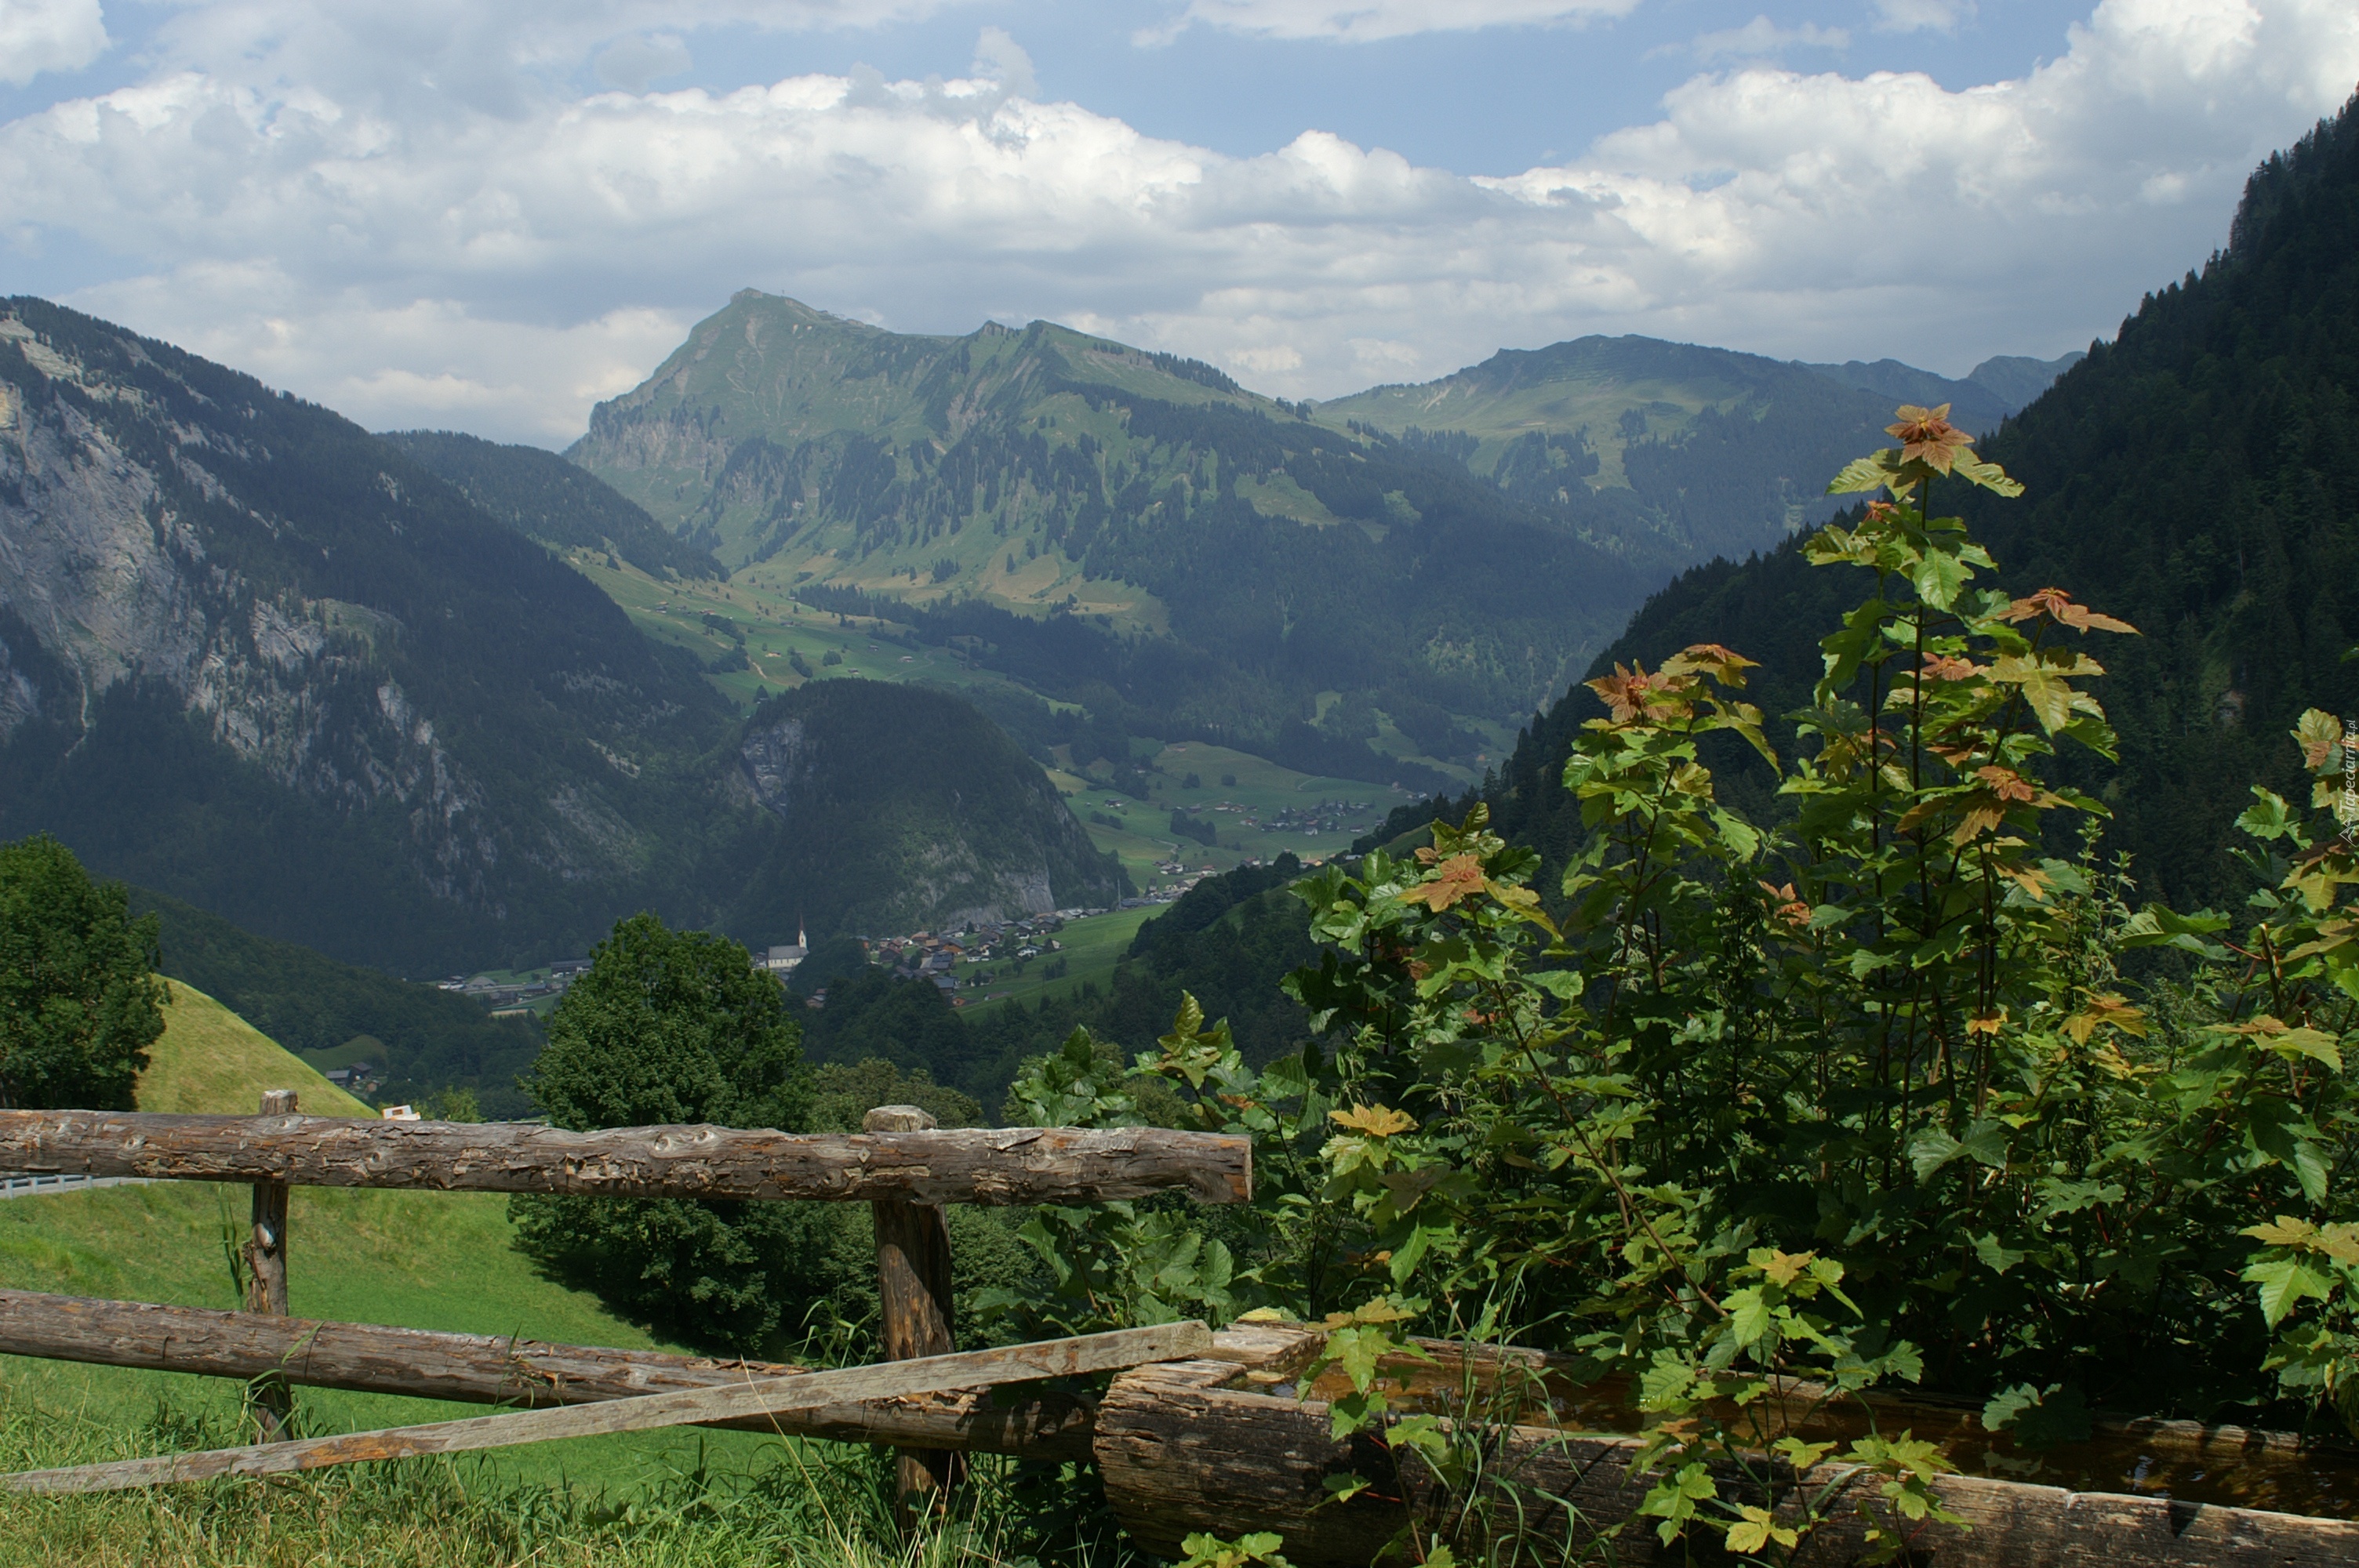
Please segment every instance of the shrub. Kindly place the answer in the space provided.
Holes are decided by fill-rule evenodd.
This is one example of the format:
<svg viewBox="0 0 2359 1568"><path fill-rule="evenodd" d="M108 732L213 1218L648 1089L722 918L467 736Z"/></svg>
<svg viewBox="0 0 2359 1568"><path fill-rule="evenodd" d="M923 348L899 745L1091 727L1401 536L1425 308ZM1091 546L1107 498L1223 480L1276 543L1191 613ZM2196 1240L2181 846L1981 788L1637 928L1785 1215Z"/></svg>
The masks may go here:
<svg viewBox="0 0 2359 1568"><path fill-rule="evenodd" d="M130 918L126 891L121 883L93 883L66 846L45 834L0 847L0 1103L17 1108L133 1108L137 1076L147 1064L147 1050L163 1033L163 983L152 974L157 962L157 916Z"/></svg>
<svg viewBox="0 0 2359 1568"><path fill-rule="evenodd" d="M557 1127L591 1128L699 1122L799 1130L807 1116L807 1090L799 1065L799 1030L775 979L755 968L740 945L702 932L674 932L645 913L619 923L549 1016L548 1044L523 1087ZM594 1292L618 1312L689 1344L743 1354L762 1348L785 1329L799 1329L810 1258L838 1244L810 1205L524 1194L511 1200L520 1248L560 1278Z"/></svg>

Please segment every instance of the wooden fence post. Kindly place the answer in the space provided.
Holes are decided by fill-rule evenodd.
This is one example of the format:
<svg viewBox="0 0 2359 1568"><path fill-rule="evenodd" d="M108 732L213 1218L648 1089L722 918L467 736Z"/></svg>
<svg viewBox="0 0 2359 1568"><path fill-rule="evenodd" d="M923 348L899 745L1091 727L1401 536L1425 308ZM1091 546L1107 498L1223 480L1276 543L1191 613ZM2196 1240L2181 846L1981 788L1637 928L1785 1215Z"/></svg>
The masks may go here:
<svg viewBox="0 0 2359 1568"><path fill-rule="evenodd" d="M937 1206L886 1199L872 1204L879 1278L882 1353L887 1361L950 1354L955 1349L951 1258L943 1209ZM920 1515L941 1509L962 1475L964 1456L952 1451L902 1448L897 1453L895 1513L905 1532L913 1528ZM867 1111L863 1130L871 1133L930 1130L938 1124L931 1115L914 1106L889 1106Z"/></svg>
<svg viewBox="0 0 2359 1568"><path fill-rule="evenodd" d="M253 1184L251 1236L242 1249L247 1265L246 1312L284 1317L289 1314L286 1251L289 1188L285 1182L265 1181ZM292 1413L291 1389L284 1378L273 1371L255 1379L253 1399L261 1443L284 1441ZM266 1116L293 1115L297 1112L298 1096L295 1090L277 1089L263 1093L259 1114Z"/></svg>

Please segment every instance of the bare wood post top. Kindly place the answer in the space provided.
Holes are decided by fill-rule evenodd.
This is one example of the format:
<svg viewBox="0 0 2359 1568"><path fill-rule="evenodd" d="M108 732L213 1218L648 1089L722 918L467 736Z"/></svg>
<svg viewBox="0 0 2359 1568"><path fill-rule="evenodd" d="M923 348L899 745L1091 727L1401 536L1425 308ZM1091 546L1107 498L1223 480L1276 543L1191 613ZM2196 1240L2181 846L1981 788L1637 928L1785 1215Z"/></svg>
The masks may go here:
<svg viewBox="0 0 2359 1568"><path fill-rule="evenodd" d="M192 1116L73 1110L0 1110L0 1168L36 1172L357 1187L603 1194L610 1195L987 1204L1082 1203L1135 1198L1179 1188L1207 1203L1247 1202L1252 1191L1250 1141L1241 1137L1154 1129L971 1129L806 1135L700 1125L580 1130L513 1123L385 1122L331 1118Z"/></svg>
<svg viewBox="0 0 2359 1568"><path fill-rule="evenodd" d="M287 1251L289 1186L283 1181L263 1180L253 1184L251 1234L242 1249L247 1268L246 1311L256 1314L286 1317L289 1311ZM261 1442L277 1442L287 1435L292 1414L291 1392L285 1379L273 1370L255 1379L251 1398ZM264 1117L292 1117L298 1109L298 1093L290 1089L272 1089L262 1094L259 1114Z"/></svg>
<svg viewBox="0 0 2359 1568"><path fill-rule="evenodd" d="M882 1354L888 1362L950 1354L955 1347L952 1262L943 1210L935 1205L882 1198L872 1205L879 1282ZM941 1508L962 1477L962 1456L949 1451L903 1448L897 1460L896 1516L906 1536L915 1526L919 1515ZM913 1105L871 1108L864 1117L864 1131L872 1134L933 1130L937 1119Z"/></svg>

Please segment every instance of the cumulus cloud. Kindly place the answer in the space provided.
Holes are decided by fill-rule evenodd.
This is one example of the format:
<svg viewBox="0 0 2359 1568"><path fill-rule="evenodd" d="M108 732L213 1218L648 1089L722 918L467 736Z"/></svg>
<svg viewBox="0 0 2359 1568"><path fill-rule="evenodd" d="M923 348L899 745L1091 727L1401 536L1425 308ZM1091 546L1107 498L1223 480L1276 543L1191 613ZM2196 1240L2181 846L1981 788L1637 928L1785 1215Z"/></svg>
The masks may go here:
<svg viewBox="0 0 2359 1568"><path fill-rule="evenodd" d="M43 71L73 71L90 64L110 47L99 0L0 0L0 81L21 87Z"/></svg>
<svg viewBox="0 0 2359 1568"><path fill-rule="evenodd" d="M0 126L0 179L18 233L60 233L142 262L137 276L73 299L387 426L440 423L556 444L581 429L590 404L650 370L690 322L748 284L902 330L944 331L1041 318L1222 362L1264 391L1319 396L1443 373L1491 352L1594 331L1636 331L1804 358L1899 356L1956 372L1994 351L2056 352L2082 341L2220 242L2235 189L2256 160L2340 105L2359 73L2359 14L2343 0L2104 0L2057 59L2021 78L1954 92L1920 74L1806 74L1763 65L1696 77L1667 96L1661 114L1550 167L1472 178L1314 130L1259 157L1234 157L1143 132L1077 103L1038 102L1015 41L985 35L968 78L891 81L874 72L801 76L733 91L564 93L523 85L497 113L462 94L407 115L370 91L266 84L190 64Z"/></svg>
<svg viewBox="0 0 2359 1568"><path fill-rule="evenodd" d="M1169 25L1140 33L1140 42L1165 42L1192 25L1201 25L1258 37L1369 41L1437 31L1463 31L1503 26L1560 24L1628 14L1639 0L1190 0Z"/></svg>

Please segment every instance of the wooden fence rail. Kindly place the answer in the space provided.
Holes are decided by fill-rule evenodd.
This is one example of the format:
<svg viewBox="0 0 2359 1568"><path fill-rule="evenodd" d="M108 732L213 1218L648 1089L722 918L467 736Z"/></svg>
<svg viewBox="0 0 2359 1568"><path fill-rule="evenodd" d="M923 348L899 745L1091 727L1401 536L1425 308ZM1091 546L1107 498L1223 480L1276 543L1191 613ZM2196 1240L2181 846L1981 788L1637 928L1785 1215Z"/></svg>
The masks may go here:
<svg viewBox="0 0 2359 1568"><path fill-rule="evenodd" d="M205 1116L55 1110L0 1110L0 1170L321 1186L745 1199L984 1204L1073 1204L1138 1198L1175 1188L1210 1204L1248 1201L1252 1189L1251 1145L1246 1138L1154 1129L962 1129L808 1135L693 1124L581 1131L527 1124L373 1121L298 1116Z"/></svg>
<svg viewBox="0 0 2359 1568"><path fill-rule="evenodd" d="M557 1344L515 1336L468 1335L0 1289L0 1354L248 1380L275 1376L293 1386L530 1408L592 1402L796 1375L801 1368L776 1362ZM772 1417L701 1423L813 1437L1082 1462L1091 1456L1091 1404L1069 1394L1028 1390L997 1396L955 1393L801 1408Z"/></svg>
<svg viewBox="0 0 2359 1568"><path fill-rule="evenodd" d="M28 1472L0 1477L0 1487L21 1493L76 1493L184 1483L223 1476L286 1475L341 1465L453 1453L721 1421L763 1420L794 1410L835 1403L968 1390L1126 1368L1146 1363L1196 1356L1210 1348L1211 1335L1201 1322L1184 1322L924 1357L618 1400L216 1450Z"/></svg>

